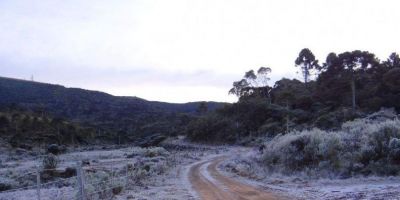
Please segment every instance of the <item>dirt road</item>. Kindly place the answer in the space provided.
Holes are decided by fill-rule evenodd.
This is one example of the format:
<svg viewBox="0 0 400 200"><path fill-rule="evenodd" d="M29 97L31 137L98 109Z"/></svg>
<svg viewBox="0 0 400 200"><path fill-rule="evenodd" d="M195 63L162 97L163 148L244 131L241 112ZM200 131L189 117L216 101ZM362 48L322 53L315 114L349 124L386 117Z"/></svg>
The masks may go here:
<svg viewBox="0 0 400 200"><path fill-rule="evenodd" d="M226 158L224 157L219 157L212 159L196 164L190 168L189 173L189 179L192 185L202 200L276 200L280 198L270 193L261 190L252 186L247 185L240 182L227 177L218 172L217 167L218 164Z"/></svg>

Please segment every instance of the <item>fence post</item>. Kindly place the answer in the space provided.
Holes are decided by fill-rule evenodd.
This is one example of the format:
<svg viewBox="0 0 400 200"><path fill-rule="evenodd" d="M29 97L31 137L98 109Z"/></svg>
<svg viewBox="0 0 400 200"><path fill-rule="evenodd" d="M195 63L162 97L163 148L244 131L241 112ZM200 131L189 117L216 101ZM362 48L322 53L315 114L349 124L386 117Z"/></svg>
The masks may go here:
<svg viewBox="0 0 400 200"><path fill-rule="evenodd" d="M127 161L126 166L126 175L125 190L126 190L128 185L129 177L129 172L128 171L129 165Z"/></svg>
<svg viewBox="0 0 400 200"><path fill-rule="evenodd" d="M36 171L37 187L37 199L40 200L41 200L41 195L40 191L41 185L40 174L40 170L38 164L36 167Z"/></svg>
<svg viewBox="0 0 400 200"><path fill-rule="evenodd" d="M81 163L78 160L77 165L77 174L78 190L78 199L81 200L86 200L84 185L84 176Z"/></svg>

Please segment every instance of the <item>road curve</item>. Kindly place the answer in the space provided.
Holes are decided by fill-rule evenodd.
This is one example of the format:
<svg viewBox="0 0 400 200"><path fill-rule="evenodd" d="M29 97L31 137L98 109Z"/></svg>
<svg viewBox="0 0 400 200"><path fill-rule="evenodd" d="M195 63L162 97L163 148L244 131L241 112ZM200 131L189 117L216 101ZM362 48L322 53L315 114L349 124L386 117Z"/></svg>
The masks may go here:
<svg viewBox="0 0 400 200"><path fill-rule="evenodd" d="M266 192L262 190L237 181L227 177L218 172L217 167L218 164L223 161L226 157L221 156L193 165L189 170L189 179L194 189L198 194L202 200L278 200L278 197L270 193Z"/></svg>

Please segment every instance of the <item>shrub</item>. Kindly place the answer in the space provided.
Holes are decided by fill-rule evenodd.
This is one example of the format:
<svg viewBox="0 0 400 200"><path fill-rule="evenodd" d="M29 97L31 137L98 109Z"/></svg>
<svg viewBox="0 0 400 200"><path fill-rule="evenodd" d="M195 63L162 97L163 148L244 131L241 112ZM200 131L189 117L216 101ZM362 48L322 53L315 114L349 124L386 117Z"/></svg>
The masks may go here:
<svg viewBox="0 0 400 200"><path fill-rule="evenodd" d="M266 147L262 156L262 160L265 166L272 172L288 173L297 172L328 172L322 174L334 174L346 177L357 174L395 175L400 174L400 121L396 119L392 120L378 121L367 119L358 119L353 121L344 123L341 130L337 131L325 131L316 129L299 132L294 132L284 135L279 135L265 143ZM321 173L315 173L316 176Z"/></svg>
<svg viewBox="0 0 400 200"><path fill-rule="evenodd" d="M125 177L112 177L112 175L110 172L102 171L98 171L94 173L90 173L86 175L86 179L88 180L85 187L86 191L87 199L91 200L100 199L111 199L113 195L119 194L122 190L125 182Z"/></svg>
<svg viewBox="0 0 400 200"><path fill-rule="evenodd" d="M151 148L147 148L144 153L145 156L148 157L166 156L170 153L162 147L153 147Z"/></svg>
<svg viewBox="0 0 400 200"><path fill-rule="evenodd" d="M42 163L44 169L53 169L57 168L58 163L58 159L56 155L49 153L51 154L48 154L43 158Z"/></svg>
<svg viewBox="0 0 400 200"><path fill-rule="evenodd" d="M393 161L399 164L400 164L400 139L396 138L392 138L389 143L389 158Z"/></svg>

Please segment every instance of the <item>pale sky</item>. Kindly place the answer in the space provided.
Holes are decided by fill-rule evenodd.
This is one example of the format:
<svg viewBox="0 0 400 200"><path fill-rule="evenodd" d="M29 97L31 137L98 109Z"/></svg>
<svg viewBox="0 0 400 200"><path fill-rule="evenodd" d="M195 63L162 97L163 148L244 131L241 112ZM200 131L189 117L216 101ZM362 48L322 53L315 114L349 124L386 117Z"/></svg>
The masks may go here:
<svg viewBox="0 0 400 200"><path fill-rule="evenodd" d="M329 52L339 53L357 49L371 51L384 61L391 52L400 52L400 21L399 3L395 0L255 0L185 0L48 0L0 0L0 76L28 79L33 75L36 81L102 91L115 95L136 96L150 100L173 102L204 101L236 101L235 96L227 96L233 81L240 80L245 71L265 66L272 68L271 83L283 77L299 77L294 66L294 61L300 50L305 47L311 49L320 61L324 61Z"/></svg>

